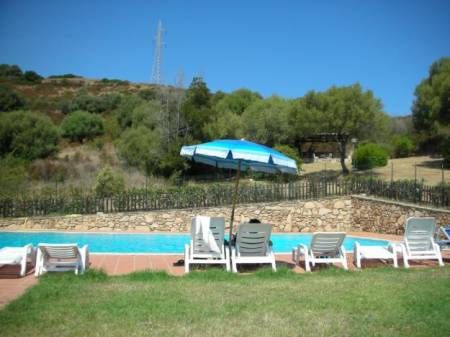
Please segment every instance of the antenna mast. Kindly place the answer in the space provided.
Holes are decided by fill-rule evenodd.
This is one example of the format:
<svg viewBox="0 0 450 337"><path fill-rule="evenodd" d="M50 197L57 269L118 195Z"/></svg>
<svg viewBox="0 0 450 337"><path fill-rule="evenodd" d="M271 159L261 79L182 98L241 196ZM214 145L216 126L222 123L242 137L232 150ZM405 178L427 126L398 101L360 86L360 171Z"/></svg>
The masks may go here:
<svg viewBox="0 0 450 337"><path fill-rule="evenodd" d="M163 45L164 47L163 37L164 31L161 20L159 20L157 30L157 32L154 39L155 46L154 51L154 58L152 72L152 83L158 84L162 84L162 76L161 72L162 60Z"/></svg>

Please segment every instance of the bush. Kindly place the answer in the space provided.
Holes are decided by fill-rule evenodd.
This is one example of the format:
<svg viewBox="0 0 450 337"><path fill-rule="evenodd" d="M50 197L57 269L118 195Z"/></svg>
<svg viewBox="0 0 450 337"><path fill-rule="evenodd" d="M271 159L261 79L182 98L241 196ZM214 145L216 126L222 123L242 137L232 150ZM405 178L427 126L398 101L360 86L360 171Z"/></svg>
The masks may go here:
<svg viewBox="0 0 450 337"><path fill-rule="evenodd" d="M22 160L11 156L8 156L0 160L0 197L11 197L16 196L19 191L24 189L27 176L25 167L26 163Z"/></svg>
<svg viewBox="0 0 450 337"><path fill-rule="evenodd" d="M392 152L392 156L395 158L400 158L407 157L412 154L415 149L415 145L409 137L405 136L394 135L391 140Z"/></svg>
<svg viewBox="0 0 450 337"><path fill-rule="evenodd" d="M13 156L29 160L46 157L48 155L56 151L59 138L58 129L47 116L40 114L27 111L15 111L0 115L0 157L11 153Z"/></svg>
<svg viewBox="0 0 450 337"><path fill-rule="evenodd" d="M69 100L65 100L60 103L60 107L61 111L65 114L75 111L80 110L87 111L93 113L102 113L106 111L111 111L115 109L119 104L122 96L115 94L110 94L98 96L98 97L89 95L82 91L73 98Z"/></svg>
<svg viewBox="0 0 450 337"><path fill-rule="evenodd" d="M0 112L3 111L10 111L17 110L23 107L25 104L24 100L14 92L14 91L9 88L5 86L0 86Z"/></svg>
<svg viewBox="0 0 450 337"><path fill-rule="evenodd" d="M90 139L98 135L103 134L104 130L103 121L101 117L90 113L85 111L75 111L64 118L61 124L61 130L63 136L69 138L73 141L77 141L81 142L86 139Z"/></svg>
<svg viewBox="0 0 450 337"><path fill-rule="evenodd" d="M119 193L124 190L124 181L123 177L119 174L114 174L111 168L108 166L99 171L96 180L95 189L95 193L100 196L106 196L108 197Z"/></svg>
<svg viewBox="0 0 450 337"><path fill-rule="evenodd" d="M382 146L377 144L371 143L361 144L354 152L353 155L353 163L354 167L360 170L370 169L375 167L379 167L387 165L388 157L388 151Z"/></svg>
<svg viewBox="0 0 450 337"><path fill-rule="evenodd" d="M119 142L118 147L119 155L128 165L143 169L149 174L157 172L160 164L160 160L162 156L161 143L161 137L156 131L152 131L145 127L141 127L134 129L130 129L124 132Z"/></svg>

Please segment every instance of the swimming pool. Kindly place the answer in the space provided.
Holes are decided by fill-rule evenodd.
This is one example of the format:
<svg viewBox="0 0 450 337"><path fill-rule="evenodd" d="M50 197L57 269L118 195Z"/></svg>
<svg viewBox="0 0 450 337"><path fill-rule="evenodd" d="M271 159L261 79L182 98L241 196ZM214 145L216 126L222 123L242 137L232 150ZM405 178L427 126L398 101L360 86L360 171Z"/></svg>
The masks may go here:
<svg viewBox="0 0 450 337"><path fill-rule="evenodd" d="M31 243L35 246L39 243L77 243L81 246L87 244L91 253L127 253L131 254L142 253L176 254L183 253L185 244L189 242L189 234L157 233L148 234L124 233L85 233L63 232L0 232L0 247L11 246L22 246ZM296 247L299 243L310 244L312 234L288 234L274 233L271 237L273 244L273 249L275 253L290 253L293 247ZM347 251L352 251L354 246L356 240L362 245L378 245L387 246L389 242L385 240L380 240L347 236L344 242L344 246Z"/></svg>

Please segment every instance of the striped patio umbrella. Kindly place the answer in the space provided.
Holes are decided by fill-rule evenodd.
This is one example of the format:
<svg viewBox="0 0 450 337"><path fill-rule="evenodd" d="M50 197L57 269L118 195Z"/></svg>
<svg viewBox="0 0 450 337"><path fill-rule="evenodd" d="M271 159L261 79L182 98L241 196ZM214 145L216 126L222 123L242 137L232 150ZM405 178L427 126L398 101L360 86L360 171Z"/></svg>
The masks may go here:
<svg viewBox="0 0 450 337"><path fill-rule="evenodd" d="M273 173L280 173L297 174L298 170L295 160L288 157L278 151L266 146L244 140L217 140L201 144L189 146L182 146L180 155L196 162L205 164L219 168L233 169L237 171L232 207L230 226L230 239L233 231L233 227L235 208L238 201L238 194L240 175L241 170L245 171L249 170L258 172ZM230 246L230 256L231 254L231 244Z"/></svg>

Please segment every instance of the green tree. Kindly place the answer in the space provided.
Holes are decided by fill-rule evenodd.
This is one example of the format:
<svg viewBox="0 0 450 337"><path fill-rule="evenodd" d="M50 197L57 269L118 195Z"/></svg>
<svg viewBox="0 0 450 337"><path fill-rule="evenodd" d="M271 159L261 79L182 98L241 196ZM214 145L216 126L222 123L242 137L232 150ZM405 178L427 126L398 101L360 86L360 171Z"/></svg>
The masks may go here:
<svg viewBox="0 0 450 337"><path fill-rule="evenodd" d="M206 124L213 120L213 112L211 108L211 104L212 96L206 84L201 77L194 77L190 87L187 89L185 99L182 105L181 110L193 138L197 140L204 140L205 137L202 131L205 124Z"/></svg>
<svg viewBox="0 0 450 337"><path fill-rule="evenodd" d="M26 82L37 83L41 83L43 77L38 74L34 71L25 71L22 77Z"/></svg>
<svg viewBox="0 0 450 337"><path fill-rule="evenodd" d="M142 104L144 100L136 95L125 95L121 100L118 106L115 111L116 116L120 126L124 129L131 126L133 121L132 114L131 112L137 107Z"/></svg>
<svg viewBox="0 0 450 337"><path fill-rule="evenodd" d="M243 134L246 138L269 146L273 146L278 143L286 143L288 138L288 121L287 119L290 103L286 100L276 96L273 96L266 99L254 101L244 112L242 116Z"/></svg>
<svg viewBox="0 0 450 337"><path fill-rule="evenodd" d="M135 127L144 126L150 129L153 129L157 127L161 119L161 114L162 108L159 102L153 101L143 101L133 109L130 114L131 114L130 118L131 122L130 126Z"/></svg>
<svg viewBox="0 0 450 337"><path fill-rule="evenodd" d="M122 134L118 144L118 151L119 155L128 165L145 170L147 174L151 174L157 172L158 170L163 151L161 137L158 131L149 129L143 126L129 129Z"/></svg>
<svg viewBox="0 0 450 337"><path fill-rule="evenodd" d="M0 78L2 78L10 80L16 80L21 78L23 74L23 73L20 67L16 65L0 64Z"/></svg>
<svg viewBox="0 0 450 337"><path fill-rule="evenodd" d="M226 111L222 113L217 115L215 119L204 125L203 130L203 134L209 139L214 139L237 138L243 138L243 133L242 118L241 116L230 111Z"/></svg>
<svg viewBox="0 0 450 337"><path fill-rule="evenodd" d="M24 107L25 103L23 99L12 90L9 87L0 85L0 112L3 111L11 111L20 109Z"/></svg>
<svg viewBox="0 0 450 337"><path fill-rule="evenodd" d="M289 124L291 128L291 135L301 134L328 133L333 135L337 143L340 154L340 161L343 173L348 175L349 171L345 164L346 152L347 145L351 138L356 138L360 140L376 140L381 139L386 136L389 120L386 114L382 110L382 105L381 100L377 99L370 90L364 91L358 83L350 86L336 87L334 86L322 93L311 92L299 100L295 101L290 113Z"/></svg>
<svg viewBox="0 0 450 337"><path fill-rule="evenodd" d="M263 98L257 93L251 91L247 89L241 89L234 91L230 94L223 96L214 106L215 111L219 114L227 112L232 112L238 115L242 115L243 113L253 102L261 100Z"/></svg>
<svg viewBox="0 0 450 337"><path fill-rule="evenodd" d="M27 111L15 111L0 115L0 156L4 156L8 154L28 160L32 160L38 158L42 158L56 151L59 138L58 131L56 127L48 117L44 115Z"/></svg>
<svg viewBox="0 0 450 337"><path fill-rule="evenodd" d="M96 136L103 134L104 131L103 120L100 116L84 111L75 111L66 116L62 122L61 125L62 136L69 138L73 141L77 141L81 142L86 139L90 139Z"/></svg>
<svg viewBox="0 0 450 337"><path fill-rule="evenodd" d="M425 131L429 133L437 132L440 126L450 126L450 58L442 58L432 64L430 68L428 77L422 81L416 88L415 93L415 98L412 109L413 123L415 128L418 132Z"/></svg>

